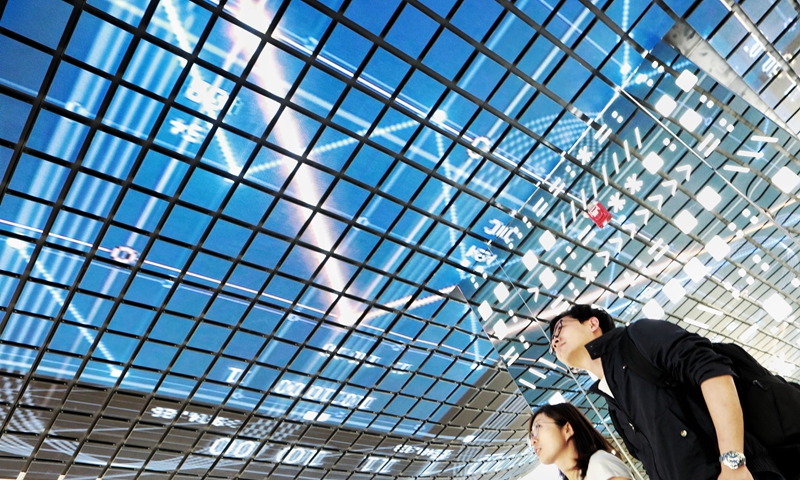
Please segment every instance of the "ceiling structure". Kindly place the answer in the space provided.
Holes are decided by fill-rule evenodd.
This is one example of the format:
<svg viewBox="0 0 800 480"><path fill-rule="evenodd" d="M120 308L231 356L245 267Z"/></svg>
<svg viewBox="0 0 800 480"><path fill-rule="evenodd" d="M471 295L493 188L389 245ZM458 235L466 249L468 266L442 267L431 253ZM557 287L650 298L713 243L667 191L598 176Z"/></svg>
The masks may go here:
<svg viewBox="0 0 800 480"><path fill-rule="evenodd" d="M0 194L0 478L53 479L249 479L520 478L538 465L524 441L528 407L565 399L577 404L604 432L605 405L592 406L582 392L592 378L570 374L548 353L544 321L573 302L600 304L623 323L645 317L666 319L718 341L737 341L774 371L798 379L798 217L796 201L800 120L795 55L800 48L796 1L495 0L9 0L0 11Z"/></svg>

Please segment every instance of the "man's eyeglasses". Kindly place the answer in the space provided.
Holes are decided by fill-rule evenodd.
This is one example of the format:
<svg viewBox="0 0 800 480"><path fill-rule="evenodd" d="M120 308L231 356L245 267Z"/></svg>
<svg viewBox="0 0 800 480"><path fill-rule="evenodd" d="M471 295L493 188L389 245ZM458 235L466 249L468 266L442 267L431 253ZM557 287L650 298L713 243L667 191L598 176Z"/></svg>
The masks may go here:
<svg viewBox="0 0 800 480"><path fill-rule="evenodd" d="M564 318L560 318L556 323L552 330L550 342L550 353L553 354L555 345L554 344L561 332L563 327Z"/></svg>

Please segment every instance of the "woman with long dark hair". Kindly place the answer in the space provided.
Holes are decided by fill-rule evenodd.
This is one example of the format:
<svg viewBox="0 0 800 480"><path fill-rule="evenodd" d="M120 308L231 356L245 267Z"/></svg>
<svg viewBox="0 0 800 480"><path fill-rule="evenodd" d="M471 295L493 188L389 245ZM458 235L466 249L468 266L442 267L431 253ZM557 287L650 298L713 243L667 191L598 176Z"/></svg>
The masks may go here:
<svg viewBox="0 0 800 480"><path fill-rule="evenodd" d="M551 405L545 405L536 410L529 423L529 443L542 463L546 465L556 464L563 478L569 480L629 480L633 478L629 470L619 458L612 453L613 449L606 439L598 432L584 415L573 405L566 403Z"/></svg>

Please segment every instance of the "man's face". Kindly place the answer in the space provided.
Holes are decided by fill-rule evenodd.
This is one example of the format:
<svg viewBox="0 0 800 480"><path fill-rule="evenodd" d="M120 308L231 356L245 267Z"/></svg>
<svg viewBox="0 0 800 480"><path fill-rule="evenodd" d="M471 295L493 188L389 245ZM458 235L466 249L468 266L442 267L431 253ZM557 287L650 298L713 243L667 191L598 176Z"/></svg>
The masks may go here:
<svg viewBox="0 0 800 480"><path fill-rule="evenodd" d="M598 336L595 332L599 332L599 327L597 324L597 319L593 317L583 322L569 316L565 316L554 326L551 341L552 348L557 358L562 362L570 367L576 366L576 362L585 351L584 345Z"/></svg>

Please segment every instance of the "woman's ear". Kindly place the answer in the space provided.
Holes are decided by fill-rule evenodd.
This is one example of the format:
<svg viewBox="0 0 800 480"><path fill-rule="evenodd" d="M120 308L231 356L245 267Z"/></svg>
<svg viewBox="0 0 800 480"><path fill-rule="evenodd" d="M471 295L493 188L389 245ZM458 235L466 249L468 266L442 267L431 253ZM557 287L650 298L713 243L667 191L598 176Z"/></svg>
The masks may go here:
<svg viewBox="0 0 800 480"><path fill-rule="evenodd" d="M574 432L573 428L570 423L566 423L562 428L562 433L564 437L564 441L568 441L574 434Z"/></svg>

